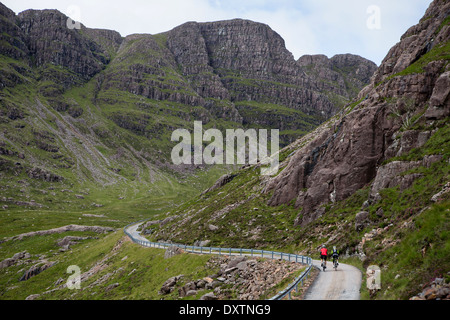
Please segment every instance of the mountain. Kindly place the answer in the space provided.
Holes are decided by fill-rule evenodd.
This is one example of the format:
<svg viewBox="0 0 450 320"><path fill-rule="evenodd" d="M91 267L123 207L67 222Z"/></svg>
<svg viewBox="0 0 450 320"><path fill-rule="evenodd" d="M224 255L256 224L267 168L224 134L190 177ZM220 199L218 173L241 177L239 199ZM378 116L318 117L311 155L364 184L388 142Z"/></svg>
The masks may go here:
<svg viewBox="0 0 450 320"><path fill-rule="evenodd" d="M449 260L448 242L449 176L450 134L449 130L450 98L450 2L437 0L432 3L419 23L409 29L389 52L367 85L351 103L328 121L280 151L281 164L277 175L270 177L260 176L260 165L247 166L222 178L200 196L172 212L171 223L161 219L150 222L147 227L153 239L189 243L209 240L212 246L245 247L288 247L293 251L316 256L321 244L336 245L343 255L365 270L370 265L381 266L384 281L381 292L364 292L369 297L383 299L407 299L417 294L436 277L448 280ZM340 62L352 60L347 57L336 57L329 60L324 55L299 58L298 64L310 74L316 73L324 80L340 76Z"/></svg>
<svg viewBox="0 0 450 320"><path fill-rule="evenodd" d="M16 14L0 3L1 26L0 43L0 148L0 168L2 185L7 205L19 201L27 203L33 189L42 190L42 182L60 190L108 187L126 185L138 190L160 190L159 184L173 186L195 172L196 167L176 166L171 163L170 154L174 145L170 136L175 129L184 128L192 131L194 120L202 121L205 129L252 128L279 129L281 145L286 145L330 117L354 96L356 87L362 88L376 69L375 64L361 57L348 54L331 58L329 63L322 66L320 76L310 73L310 66L295 60L284 44L284 40L267 25L240 19L207 23L188 22L167 32L155 35L135 34L123 37L117 31L88 28L82 24L76 29L67 16L56 10L29 10ZM211 170L214 179L227 168ZM41 201L57 203L62 199L53 197ZM18 181L25 181L28 186L25 190ZM209 172L204 166L199 166L202 172Z"/></svg>
<svg viewBox="0 0 450 320"><path fill-rule="evenodd" d="M2 87L10 88L22 83L35 80L40 94L51 99L52 107L64 112L70 109L77 116L84 108L71 106L62 96L73 87L86 86L87 82L95 82L91 99L94 104L110 109L112 105L127 104L123 121L118 121L116 113L106 115L117 124L139 135L156 133L163 134L161 128L155 129L155 122L168 131L173 131L173 120L157 122L154 115L164 111L187 120L192 115L205 122L230 121L236 125L261 126L281 129L282 141L286 142L306 132L335 113L354 93L354 86L361 74L355 75L355 68L362 66L359 73L365 73L366 81L356 84L361 88L376 68L375 64L358 56L345 55L339 68L340 78L349 77L348 82L340 81L334 91L323 84L331 78L316 78L311 75L307 76L301 65L297 64L291 53L286 50L283 39L266 25L244 20L236 20L207 23L190 22L160 35L131 35L124 38L114 31L85 28L82 24L80 30L67 28L67 17L56 10L27 10L17 15L2 5L3 24L6 31L2 34L5 72L1 80ZM145 99L147 104L130 112L129 104L136 95ZM142 122L136 121L143 108L152 109L144 111Z"/></svg>

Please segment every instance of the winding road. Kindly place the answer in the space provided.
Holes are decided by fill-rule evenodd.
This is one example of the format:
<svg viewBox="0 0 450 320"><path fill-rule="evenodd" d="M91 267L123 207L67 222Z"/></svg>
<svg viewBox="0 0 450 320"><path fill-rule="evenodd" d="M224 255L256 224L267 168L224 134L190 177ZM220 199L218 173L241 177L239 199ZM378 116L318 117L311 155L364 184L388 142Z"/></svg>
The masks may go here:
<svg viewBox="0 0 450 320"><path fill-rule="evenodd" d="M337 270L333 270L331 262L327 262L327 268L325 272L320 268L321 260L313 260L313 265L321 270L311 286L308 289L303 300L360 300L360 291L362 280L362 272L357 268L346 264L340 263ZM126 228L129 234L136 240L149 241L141 235L137 230L141 223L137 223Z"/></svg>

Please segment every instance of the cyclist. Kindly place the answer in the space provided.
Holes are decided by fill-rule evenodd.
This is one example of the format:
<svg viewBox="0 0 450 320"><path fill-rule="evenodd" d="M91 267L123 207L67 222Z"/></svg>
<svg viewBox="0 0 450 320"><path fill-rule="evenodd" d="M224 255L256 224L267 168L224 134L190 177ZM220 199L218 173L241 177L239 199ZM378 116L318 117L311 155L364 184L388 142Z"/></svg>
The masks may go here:
<svg viewBox="0 0 450 320"><path fill-rule="evenodd" d="M321 249L320 250L320 255L322 263L321 265L322 267L326 267L327 253L328 251L325 245L322 245Z"/></svg>
<svg viewBox="0 0 450 320"><path fill-rule="evenodd" d="M333 246L332 259L333 257L333 265L334 265L336 261L336 266L339 265L338 260L339 254L337 248L336 250L336 246Z"/></svg>

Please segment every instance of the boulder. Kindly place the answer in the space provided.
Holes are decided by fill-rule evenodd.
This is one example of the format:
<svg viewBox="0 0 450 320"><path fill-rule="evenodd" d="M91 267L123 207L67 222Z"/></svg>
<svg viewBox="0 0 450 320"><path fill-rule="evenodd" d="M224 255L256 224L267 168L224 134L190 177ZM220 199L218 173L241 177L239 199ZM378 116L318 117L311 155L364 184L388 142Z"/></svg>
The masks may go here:
<svg viewBox="0 0 450 320"><path fill-rule="evenodd" d="M192 296L197 294L197 291L195 290L190 290L186 292L185 296Z"/></svg>
<svg viewBox="0 0 450 320"><path fill-rule="evenodd" d="M119 283L116 283L112 284L105 288L105 292L108 292L114 289L120 285Z"/></svg>
<svg viewBox="0 0 450 320"><path fill-rule="evenodd" d="M189 295L193 295L197 294L197 286L195 282L193 281L186 283L184 286L178 289L179 295L180 297L184 297ZM194 292L195 290L195 294Z"/></svg>
<svg viewBox="0 0 450 320"><path fill-rule="evenodd" d="M369 215L370 214L366 211L361 211L357 213L355 217L355 230L359 231L363 229L368 219Z"/></svg>
<svg viewBox="0 0 450 320"><path fill-rule="evenodd" d="M239 263L244 261L247 260L247 257L243 256L239 256L239 257L232 258L227 265L226 269L228 269L236 267Z"/></svg>
<svg viewBox="0 0 450 320"><path fill-rule="evenodd" d="M173 291L176 284L183 276L184 275L180 275L178 276L172 277L165 281L160 290L158 293L162 295L168 294L172 292Z"/></svg>
<svg viewBox="0 0 450 320"><path fill-rule="evenodd" d="M198 240L194 242L194 246L205 247L207 247L210 243L212 241L208 240L204 240L202 241Z"/></svg>
<svg viewBox="0 0 450 320"><path fill-rule="evenodd" d="M208 228L210 231L215 231L219 229L220 228L214 225L210 224L209 223Z"/></svg>
<svg viewBox="0 0 450 320"><path fill-rule="evenodd" d="M185 251L180 248L175 246L171 246L167 248L164 255L164 259L168 259L176 255L178 255L184 253L184 252Z"/></svg>
<svg viewBox="0 0 450 320"><path fill-rule="evenodd" d="M211 292L209 293L208 293L204 295L199 299L201 300L218 300L218 297L213 294L215 293Z"/></svg>
<svg viewBox="0 0 450 320"><path fill-rule="evenodd" d="M404 172L418 167L422 165L422 161L393 161L379 168L372 186L370 194L370 198L373 199L377 196L376 195L381 189L394 187L396 186L400 186L400 190L404 190L411 186L414 181L422 175L418 174L400 175Z"/></svg>

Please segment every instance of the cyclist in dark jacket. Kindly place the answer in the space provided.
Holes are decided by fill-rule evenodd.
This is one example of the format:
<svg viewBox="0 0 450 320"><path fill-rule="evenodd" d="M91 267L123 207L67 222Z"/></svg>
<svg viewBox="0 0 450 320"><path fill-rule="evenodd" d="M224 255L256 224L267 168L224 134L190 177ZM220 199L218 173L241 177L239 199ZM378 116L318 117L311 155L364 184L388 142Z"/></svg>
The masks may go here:
<svg viewBox="0 0 450 320"><path fill-rule="evenodd" d="M333 266L336 260L337 263L337 261L339 256L338 249L337 251L336 246L333 246L332 259L333 257ZM337 264L338 266L338 263Z"/></svg>

